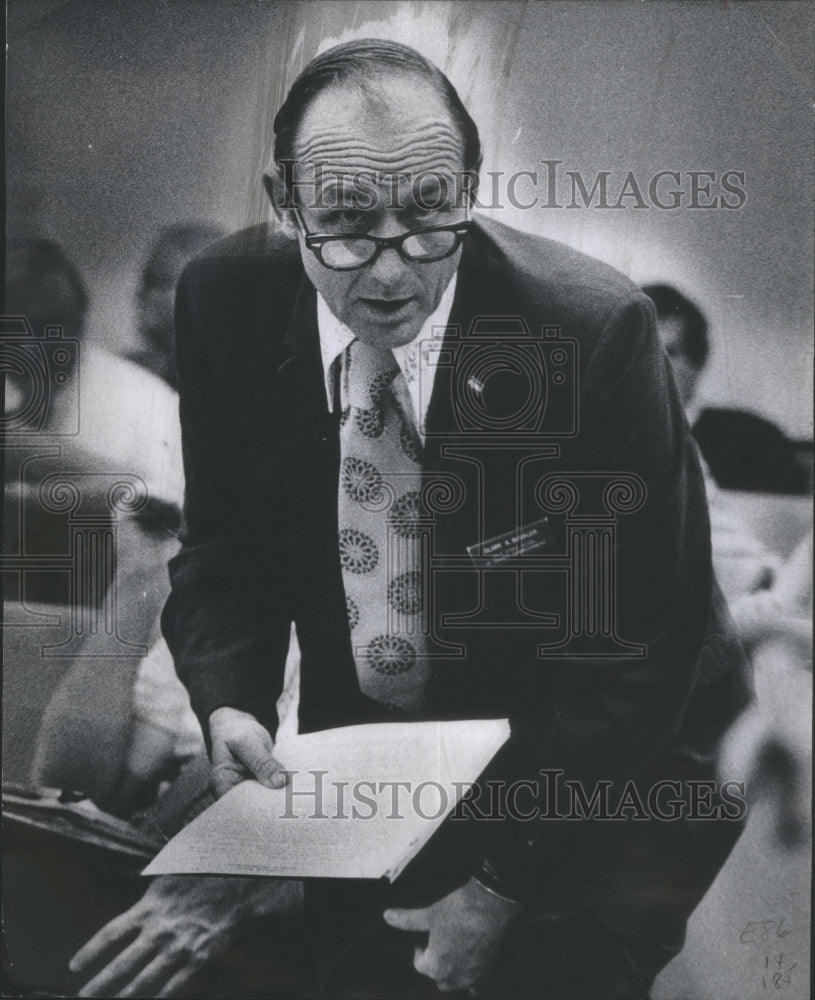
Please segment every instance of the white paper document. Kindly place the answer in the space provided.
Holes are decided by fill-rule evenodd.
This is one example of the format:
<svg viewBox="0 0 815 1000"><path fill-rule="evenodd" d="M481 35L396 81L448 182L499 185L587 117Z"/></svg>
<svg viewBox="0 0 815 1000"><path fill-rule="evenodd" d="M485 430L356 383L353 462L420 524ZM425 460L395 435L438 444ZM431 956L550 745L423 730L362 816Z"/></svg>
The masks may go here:
<svg viewBox="0 0 815 1000"><path fill-rule="evenodd" d="M271 790L248 780L232 789L173 838L145 870L143 874L206 873L303 877L396 878L442 823L510 735L507 719L445 722L395 723L355 726L290 737L277 743L274 754L290 774L286 788Z"/></svg>

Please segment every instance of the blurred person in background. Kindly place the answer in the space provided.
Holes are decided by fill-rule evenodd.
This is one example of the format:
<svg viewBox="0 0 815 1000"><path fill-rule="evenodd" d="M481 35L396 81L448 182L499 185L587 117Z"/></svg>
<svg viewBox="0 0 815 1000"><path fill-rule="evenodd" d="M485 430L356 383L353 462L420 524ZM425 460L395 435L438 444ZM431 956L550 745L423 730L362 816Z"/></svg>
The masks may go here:
<svg viewBox="0 0 815 1000"><path fill-rule="evenodd" d="M172 225L161 231L150 248L142 272L136 303L136 341L122 358L97 347L85 352L82 361L83 408L80 443L85 465L101 470L122 469L140 476L147 485L150 500L143 510L118 520L117 597L120 616L127 639L149 646L149 653L138 662L79 657L57 688L42 719L32 774L36 784L82 790L99 806L118 816L131 817L150 807L186 765L204 752L200 726L191 709L187 692L176 676L170 654L159 630L159 614L168 590L166 562L174 554L183 488L174 368L173 300L177 279L186 261L222 234L213 224L197 222Z"/></svg>
<svg viewBox="0 0 815 1000"><path fill-rule="evenodd" d="M702 466L710 514L714 568L723 591L730 602L741 595L770 586L780 562L756 537L727 493L720 489L702 454ZM702 311L695 303L670 285L644 285L643 290L655 304L659 333L671 364L675 382L691 428L696 426L700 412L698 386L706 365L710 350L708 323Z"/></svg>
<svg viewBox="0 0 815 1000"><path fill-rule="evenodd" d="M749 801L769 800L773 805L775 835L780 844L793 847L803 843L810 831L809 796L811 785L812 627L812 530L808 530L787 560L772 552L752 533L731 493L719 487L703 461L710 513L712 553L717 576L729 601L739 637L752 659L757 697L725 736L720 771L723 781L734 774L746 775ZM700 308L670 285L653 285L642 288L656 305L659 332L672 365L675 381L691 425L697 425L699 417L697 387L709 354L708 324Z"/></svg>
<svg viewBox="0 0 815 1000"><path fill-rule="evenodd" d="M182 270L189 259L226 234L211 223L195 221L175 224L162 229L152 244L144 264L137 293L136 319L137 323L134 341L125 351L125 357L155 374L175 390L177 386L174 345L174 319L173 314L175 289Z"/></svg>
<svg viewBox="0 0 815 1000"><path fill-rule="evenodd" d="M22 430L28 443L57 443L48 438L67 429L69 436L57 438L61 452L72 446L77 428L78 384L81 372L81 357L85 351L89 299L87 287L76 265L59 243L43 238L10 240L6 254L5 309L2 349L2 372L5 387L4 428L9 435ZM4 544L6 553L21 552L39 558L60 550L65 544L64 524L44 509L37 499L37 483L22 482L25 464L12 462L19 449L9 449L3 488L7 506L4 521ZM19 594L13 593L16 581L10 575L4 595L5 602L63 603L67 598L64 579L55 573L28 573L18 577ZM48 463L38 456L35 463L27 463L41 475L65 466L64 460ZM40 451L42 455L55 454L54 448Z"/></svg>
<svg viewBox="0 0 815 1000"><path fill-rule="evenodd" d="M693 432L708 468L709 475L720 488L740 491L798 494L809 492L808 473L796 454L796 445L770 419L745 409L701 407L697 395L699 381L704 372L709 352L708 322L699 306L669 284L651 284L642 288L655 304L661 335L672 364L675 380Z"/></svg>
<svg viewBox="0 0 815 1000"><path fill-rule="evenodd" d="M673 287L663 284L643 285L643 290L653 302L657 311L658 329L666 351L670 359L675 382L691 428L695 423L698 413L697 390L699 381L704 371L710 351L708 323L699 307Z"/></svg>
<svg viewBox="0 0 815 1000"><path fill-rule="evenodd" d="M754 666L756 699L725 736L719 773L745 775L749 802L769 802L772 810L772 826L776 840L782 847L797 848L805 844L811 832L812 746L812 693L813 535L811 529L777 572L772 588L743 595L731 605L737 628Z"/></svg>
<svg viewBox="0 0 815 1000"><path fill-rule="evenodd" d="M38 340L44 337L46 327L61 327L61 340L82 341L85 335L89 301L87 289L78 269L61 246L52 240L42 239L10 241L6 248L5 315L24 317L28 322L34 337ZM31 375L15 351L4 351L5 401L4 411L7 418L24 408L31 391ZM43 433L56 429L63 418L60 405L61 387L76 376L75 364L61 383L53 381L50 387L53 394L45 409L45 422L37 428Z"/></svg>

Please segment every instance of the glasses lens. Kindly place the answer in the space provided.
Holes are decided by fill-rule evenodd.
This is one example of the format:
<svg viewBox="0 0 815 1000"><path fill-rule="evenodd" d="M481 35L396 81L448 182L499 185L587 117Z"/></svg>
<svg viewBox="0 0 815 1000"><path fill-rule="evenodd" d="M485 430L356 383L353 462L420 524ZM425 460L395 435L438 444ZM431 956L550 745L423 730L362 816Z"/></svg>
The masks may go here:
<svg viewBox="0 0 815 1000"><path fill-rule="evenodd" d="M352 269L363 265L369 261L376 251L376 244L372 241L362 238L356 239L326 240L321 247L322 260L327 267L338 269Z"/></svg>
<svg viewBox="0 0 815 1000"><path fill-rule="evenodd" d="M411 259L418 260L428 260L439 259L452 253L458 245L459 237L453 230L419 232L406 238L402 245L404 254Z"/></svg>

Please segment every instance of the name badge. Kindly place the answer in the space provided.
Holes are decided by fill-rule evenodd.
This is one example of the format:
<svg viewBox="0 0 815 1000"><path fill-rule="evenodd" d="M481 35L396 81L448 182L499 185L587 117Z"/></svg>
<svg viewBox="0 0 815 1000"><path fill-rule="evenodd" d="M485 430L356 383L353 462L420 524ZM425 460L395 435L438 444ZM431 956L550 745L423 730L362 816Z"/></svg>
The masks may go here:
<svg viewBox="0 0 815 1000"><path fill-rule="evenodd" d="M552 546L554 538L548 518L544 518L471 546L467 546L466 551L478 568L497 565L504 561L543 551Z"/></svg>

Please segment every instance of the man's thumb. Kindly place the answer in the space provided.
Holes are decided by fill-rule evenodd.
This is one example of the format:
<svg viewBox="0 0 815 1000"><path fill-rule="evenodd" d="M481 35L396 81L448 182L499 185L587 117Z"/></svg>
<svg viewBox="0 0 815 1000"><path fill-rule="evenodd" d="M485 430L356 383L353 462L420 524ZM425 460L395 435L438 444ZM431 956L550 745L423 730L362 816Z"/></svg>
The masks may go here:
<svg viewBox="0 0 815 1000"><path fill-rule="evenodd" d="M425 932L429 930L429 914L427 909L387 909L383 915L384 920L391 926L399 930Z"/></svg>
<svg viewBox="0 0 815 1000"><path fill-rule="evenodd" d="M259 728L258 731L245 735L238 746L234 750L245 766L252 774L259 783L271 788L278 788L284 785L286 779L280 764L272 754L272 745L271 740L267 733Z"/></svg>
<svg viewBox="0 0 815 1000"><path fill-rule="evenodd" d="M286 784L287 776L280 763L273 757L269 757L259 768L255 773L258 781L265 786L271 788L281 788Z"/></svg>

